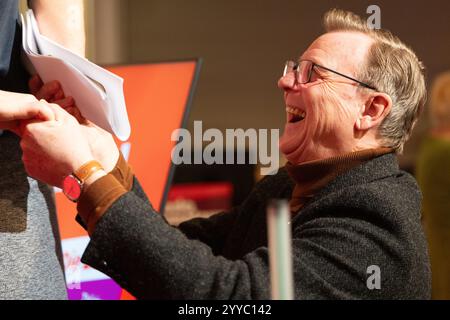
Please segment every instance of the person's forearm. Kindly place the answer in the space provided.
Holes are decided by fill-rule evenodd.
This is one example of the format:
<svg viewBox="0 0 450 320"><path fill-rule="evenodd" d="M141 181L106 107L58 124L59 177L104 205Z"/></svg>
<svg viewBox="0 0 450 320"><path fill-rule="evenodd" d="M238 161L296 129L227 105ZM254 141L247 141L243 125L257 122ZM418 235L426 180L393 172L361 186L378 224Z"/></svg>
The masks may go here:
<svg viewBox="0 0 450 320"><path fill-rule="evenodd" d="M84 7L83 0L31 0L29 3L30 8L33 9L35 15L39 26L40 32L47 37L82 56L85 56L85 36L84 13Z"/></svg>

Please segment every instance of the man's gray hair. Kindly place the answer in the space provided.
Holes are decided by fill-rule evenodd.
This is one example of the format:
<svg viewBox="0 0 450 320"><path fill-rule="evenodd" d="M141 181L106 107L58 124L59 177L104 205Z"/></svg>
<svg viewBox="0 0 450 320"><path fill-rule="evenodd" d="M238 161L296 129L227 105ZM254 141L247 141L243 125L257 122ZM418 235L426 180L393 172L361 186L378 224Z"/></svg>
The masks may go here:
<svg viewBox="0 0 450 320"><path fill-rule="evenodd" d="M397 153L402 153L405 142L409 139L413 128L426 102L426 89L424 71L424 66L413 51L398 38L388 31L384 30L371 29L367 26L367 22L354 13L338 9L333 9L325 13L323 20L324 27L326 32L345 31L361 32L371 37L374 41L366 57L366 64L357 76L359 80L368 84L387 94L391 97L393 104L390 112L379 127L378 134L383 146L394 148Z"/></svg>

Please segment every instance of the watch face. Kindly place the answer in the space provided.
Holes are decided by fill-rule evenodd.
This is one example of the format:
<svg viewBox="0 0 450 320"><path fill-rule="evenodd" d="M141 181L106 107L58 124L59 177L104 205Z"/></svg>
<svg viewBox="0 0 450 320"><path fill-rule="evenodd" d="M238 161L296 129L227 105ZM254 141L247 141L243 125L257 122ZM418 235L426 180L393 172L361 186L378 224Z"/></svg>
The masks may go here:
<svg viewBox="0 0 450 320"><path fill-rule="evenodd" d="M81 194L81 185L77 178L72 175L69 175L64 179L63 184L63 193L72 201L76 202L79 198Z"/></svg>

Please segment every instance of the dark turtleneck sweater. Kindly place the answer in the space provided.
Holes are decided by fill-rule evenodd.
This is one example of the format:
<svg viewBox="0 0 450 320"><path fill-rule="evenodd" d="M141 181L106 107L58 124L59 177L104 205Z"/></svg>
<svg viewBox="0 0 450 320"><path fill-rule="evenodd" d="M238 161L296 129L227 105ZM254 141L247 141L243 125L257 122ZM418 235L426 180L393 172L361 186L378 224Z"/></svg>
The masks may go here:
<svg viewBox="0 0 450 320"><path fill-rule="evenodd" d="M286 170L295 183L295 185L290 202L290 210L294 216L305 204L309 200L320 190L339 175L365 162L385 154L394 152L392 148L381 147L380 148L368 149L358 151L324 159L310 161L295 165L291 163L286 163Z"/></svg>

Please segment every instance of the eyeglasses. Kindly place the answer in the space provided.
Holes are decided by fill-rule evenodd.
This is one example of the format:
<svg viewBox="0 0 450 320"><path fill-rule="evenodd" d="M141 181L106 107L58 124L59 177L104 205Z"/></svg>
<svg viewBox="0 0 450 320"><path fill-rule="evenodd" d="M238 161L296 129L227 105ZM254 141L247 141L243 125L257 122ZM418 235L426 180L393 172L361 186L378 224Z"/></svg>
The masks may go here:
<svg viewBox="0 0 450 320"><path fill-rule="evenodd" d="M296 84L305 84L310 82L311 78L312 72L315 67L323 69L341 76L353 81L366 88L372 89L373 90L378 91L376 88L367 84L350 77L338 72L323 66L317 64L312 61L308 60L300 60L299 62L289 61L286 62L283 74L284 77L291 72L294 72Z"/></svg>

